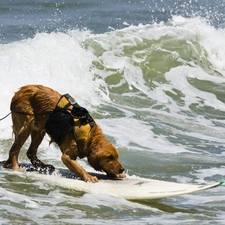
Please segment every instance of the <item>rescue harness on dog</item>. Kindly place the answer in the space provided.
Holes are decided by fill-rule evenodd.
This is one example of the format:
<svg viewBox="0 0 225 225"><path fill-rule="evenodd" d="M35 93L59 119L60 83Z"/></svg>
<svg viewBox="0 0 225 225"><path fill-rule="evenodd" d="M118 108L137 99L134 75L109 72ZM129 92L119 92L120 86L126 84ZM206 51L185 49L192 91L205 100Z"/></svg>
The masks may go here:
<svg viewBox="0 0 225 225"><path fill-rule="evenodd" d="M82 140L86 139L89 133L93 127L94 127L95 123L93 119L90 115L88 111L84 108L78 105L78 103L68 94L64 94L66 95L62 95L57 104L55 108L49 117L45 125L46 131L58 145L60 145L64 137L67 133L71 132L75 134L76 141Z"/></svg>

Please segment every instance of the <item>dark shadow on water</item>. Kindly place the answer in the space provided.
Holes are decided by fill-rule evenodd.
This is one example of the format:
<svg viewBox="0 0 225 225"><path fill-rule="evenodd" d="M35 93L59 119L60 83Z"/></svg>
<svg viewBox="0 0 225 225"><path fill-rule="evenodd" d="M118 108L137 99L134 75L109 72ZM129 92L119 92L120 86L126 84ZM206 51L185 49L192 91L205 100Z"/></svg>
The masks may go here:
<svg viewBox="0 0 225 225"><path fill-rule="evenodd" d="M176 213L180 212L181 213L196 214L203 213L198 210L193 208L187 209L176 207L169 205L166 204L161 202L163 200L158 199L156 200L143 200L137 201L139 200L133 201L131 202L134 202L139 203L143 205L149 206L153 208L155 208L161 211L163 211L169 213Z"/></svg>

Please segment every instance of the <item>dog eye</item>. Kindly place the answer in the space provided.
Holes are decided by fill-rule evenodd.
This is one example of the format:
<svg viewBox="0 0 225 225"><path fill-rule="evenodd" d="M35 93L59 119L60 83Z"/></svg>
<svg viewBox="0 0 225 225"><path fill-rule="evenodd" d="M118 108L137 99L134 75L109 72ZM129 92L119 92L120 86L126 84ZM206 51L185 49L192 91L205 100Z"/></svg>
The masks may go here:
<svg viewBox="0 0 225 225"><path fill-rule="evenodd" d="M109 155L107 158L111 160L113 160L113 155Z"/></svg>

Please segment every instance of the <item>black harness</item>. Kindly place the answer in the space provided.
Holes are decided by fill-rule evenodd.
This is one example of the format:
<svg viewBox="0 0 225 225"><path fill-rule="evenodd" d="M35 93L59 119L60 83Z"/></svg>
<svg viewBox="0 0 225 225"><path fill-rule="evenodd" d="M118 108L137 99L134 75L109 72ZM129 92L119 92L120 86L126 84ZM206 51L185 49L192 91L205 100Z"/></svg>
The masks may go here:
<svg viewBox="0 0 225 225"><path fill-rule="evenodd" d="M95 123L93 119L90 115L88 111L84 108L78 105L78 103L68 94L64 94L66 95L62 95L55 108L51 114L50 115L45 125L46 131L57 144L60 145L65 135L70 132L75 133L76 128L74 127L79 126L79 130L83 126L90 130L94 127Z"/></svg>

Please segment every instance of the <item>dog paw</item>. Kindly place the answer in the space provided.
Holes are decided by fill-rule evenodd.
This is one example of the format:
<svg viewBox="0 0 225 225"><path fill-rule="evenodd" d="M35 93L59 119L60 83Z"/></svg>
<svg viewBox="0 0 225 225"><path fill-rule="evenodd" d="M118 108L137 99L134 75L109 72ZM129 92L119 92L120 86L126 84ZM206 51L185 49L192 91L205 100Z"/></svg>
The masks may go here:
<svg viewBox="0 0 225 225"><path fill-rule="evenodd" d="M53 165L49 164L45 164L44 170L45 169L50 171L54 171L55 169L55 167Z"/></svg>
<svg viewBox="0 0 225 225"><path fill-rule="evenodd" d="M40 173L50 173L54 171L55 171L55 167L53 165L49 164L42 164L41 166L37 167L36 166L36 170Z"/></svg>
<svg viewBox="0 0 225 225"><path fill-rule="evenodd" d="M26 169L25 168L21 168L20 167L19 172L25 173L26 171Z"/></svg>
<svg viewBox="0 0 225 225"><path fill-rule="evenodd" d="M84 181L94 183L98 182L98 178L95 176L94 176L89 175L85 177Z"/></svg>
<svg viewBox="0 0 225 225"><path fill-rule="evenodd" d="M11 160L7 159L9 160L4 161L3 164L3 168L12 169L12 165Z"/></svg>
<svg viewBox="0 0 225 225"><path fill-rule="evenodd" d="M11 160L8 159L8 160L4 162L3 167L4 168L11 169L15 171L19 171L20 169L20 168L17 162L15 165L12 165Z"/></svg>
<svg viewBox="0 0 225 225"><path fill-rule="evenodd" d="M117 178L126 178L126 174L124 173L120 174L119 175L118 173Z"/></svg>

